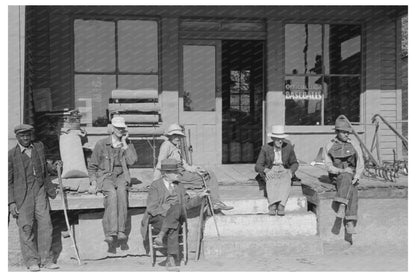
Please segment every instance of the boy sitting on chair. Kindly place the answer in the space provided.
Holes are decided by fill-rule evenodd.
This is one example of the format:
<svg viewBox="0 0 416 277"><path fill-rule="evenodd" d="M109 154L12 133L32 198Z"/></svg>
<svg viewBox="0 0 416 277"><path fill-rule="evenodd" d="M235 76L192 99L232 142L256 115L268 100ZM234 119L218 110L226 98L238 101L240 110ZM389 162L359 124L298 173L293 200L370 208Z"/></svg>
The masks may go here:
<svg viewBox="0 0 416 277"><path fill-rule="evenodd" d="M191 199L184 189L183 185L178 182L179 172L179 167L178 162L174 159L166 159L161 161L161 171L162 177L154 181L150 186L147 201L147 209L142 220L141 229L143 238L146 242L147 234L147 227L149 223L154 227L154 231L159 234L155 239L154 243L163 247L166 236L167 246L167 253L166 266L169 271L179 263L179 228L182 223L186 221L186 210L190 208L195 207L201 204L202 197L208 195L207 189L197 196Z"/></svg>

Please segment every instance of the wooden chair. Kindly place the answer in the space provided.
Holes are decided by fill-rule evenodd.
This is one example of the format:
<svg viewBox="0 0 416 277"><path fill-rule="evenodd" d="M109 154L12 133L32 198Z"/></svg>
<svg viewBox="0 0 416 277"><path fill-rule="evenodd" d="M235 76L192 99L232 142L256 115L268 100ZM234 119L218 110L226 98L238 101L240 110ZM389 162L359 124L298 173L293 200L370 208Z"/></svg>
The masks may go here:
<svg viewBox="0 0 416 277"><path fill-rule="evenodd" d="M155 266L156 260L156 251L160 251L161 250L166 249L166 246L161 246L154 244L154 240L157 236L157 234L153 234L154 227L149 222L148 227L148 237L149 241L150 255L152 259L152 266ZM184 261L185 266L186 265L188 261L188 248L187 235L188 231L186 222L184 222L180 227L181 229L179 235L179 245L182 250L182 257Z"/></svg>

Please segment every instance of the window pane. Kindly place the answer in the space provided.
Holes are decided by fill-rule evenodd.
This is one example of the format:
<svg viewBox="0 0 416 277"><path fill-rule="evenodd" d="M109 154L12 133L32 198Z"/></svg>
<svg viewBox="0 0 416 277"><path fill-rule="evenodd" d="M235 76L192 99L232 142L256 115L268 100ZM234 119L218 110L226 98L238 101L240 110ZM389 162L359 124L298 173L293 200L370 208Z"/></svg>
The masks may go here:
<svg viewBox="0 0 416 277"><path fill-rule="evenodd" d="M85 119L84 123L93 125L94 126L107 126L107 112L110 95L112 90L115 89L115 75L75 75L75 105L84 115Z"/></svg>
<svg viewBox="0 0 416 277"><path fill-rule="evenodd" d="M74 21L74 31L75 71L80 72L115 72L115 23L111 22L95 20L78 20L80 19Z"/></svg>
<svg viewBox="0 0 416 277"><path fill-rule="evenodd" d="M322 29L321 25L301 24L287 24L285 27L285 70L286 74L322 74Z"/></svg>
<svg viewBox="0 0 416 277"><path fill-rule="evenodd" d="M360 77L330 77L327 91L328 91L324 101L324 118L325 125L335 125L335 119L341 114L345 115L351 122L360 122Z"/></svg>
<svg viewBox="0 0 416 277"><path fill-rule="evenodd" d="M197 46L185 45L183 49L183 61L184 105L184 111L214 111L215 109L215 46Z"/></svg>
<svg viewBox="0 0 416 277"><path fill-rule="evenodd" d="M324 50L325 48L325 63L326 73L333 74L361 74L361 27L356 25L325 25Z"/></svg>
<svg viewBox="0 0 416 277"><path fill-rule="evenodd" d="M142 89L153 89L157 91L158 91L158 76L154 75L119 75L119 77L118 88L123 89L129 89L133 90Z"/></svg>
<svg viewBox="0 0 416 277"><path fill-rule="evenodd" d="M157 73L158 69L158 39L157 22L153 21L131 20L122 20L118 22L118 44L119 70L122 72L150 72Z"/></svg>
<svg viewBox="0 0 416 277"><path fill-rule="evenodd" d="M322 77L291 77L286 77L285 82L285 94L286 98L285 111L285 117L286 125L321 125L322 91Z"/></svg>

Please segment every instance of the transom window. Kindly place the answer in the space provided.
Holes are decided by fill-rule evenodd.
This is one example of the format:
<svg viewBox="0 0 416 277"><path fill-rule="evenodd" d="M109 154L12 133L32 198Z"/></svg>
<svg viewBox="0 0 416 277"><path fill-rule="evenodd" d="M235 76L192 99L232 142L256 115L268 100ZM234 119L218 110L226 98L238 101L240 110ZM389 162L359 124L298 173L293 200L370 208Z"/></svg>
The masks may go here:
<svg viewBox="0 0 416 277"><path fill-rule="evenodd" d="M341 114L346 115L351 122L360 122L361 70L361 26L357 25L299 24L286 24L285 29L285 85L284 89L286 101L285 117L286 125L334 125L336 117Z"/></svg>
<svg viewBox="0 0 416 277"><path fill-rule="evenodd" d="M74 24L74 75L75 105L83 115L82 122L88 126L106 126L108 122L107 109L112 89L151 89L158 90L158 26L157 21L148 20L94 19L75 19Z"/></svg>

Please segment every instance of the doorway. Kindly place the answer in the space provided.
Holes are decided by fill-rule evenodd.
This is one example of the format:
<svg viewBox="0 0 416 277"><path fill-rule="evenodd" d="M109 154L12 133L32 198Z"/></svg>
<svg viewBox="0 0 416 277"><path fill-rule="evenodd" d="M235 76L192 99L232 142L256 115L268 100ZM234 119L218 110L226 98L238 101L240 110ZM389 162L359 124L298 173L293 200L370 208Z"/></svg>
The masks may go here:
<svg viewBox="0 0 416 277"><path fill-rule="evenodd" d="M223 40L221 45L222 81L222 164L237 163L255 163L263 142L263 103L264 81L264 41L236 40Z"/></svg>

